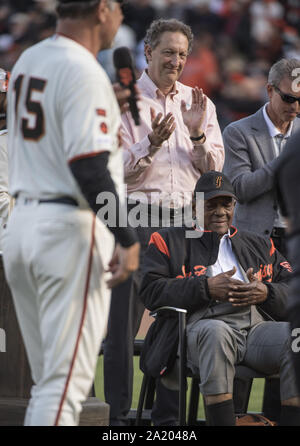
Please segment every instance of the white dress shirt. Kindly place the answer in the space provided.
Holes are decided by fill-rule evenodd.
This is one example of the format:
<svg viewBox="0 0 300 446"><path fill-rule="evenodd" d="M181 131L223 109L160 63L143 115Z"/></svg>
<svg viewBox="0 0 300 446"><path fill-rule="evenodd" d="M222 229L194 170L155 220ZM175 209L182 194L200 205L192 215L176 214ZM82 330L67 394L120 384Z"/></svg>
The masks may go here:
<svg viewBox="0 0 300 446"><path fill-rule="evenodd" d="M242 273L240 265L237 259L235 254L232 249L232 246L230 237L230 233L228 230L228 234L226 234L221 238L219 248L218 257L216 263L213 265L211 267L212 276L229 271L235 266L236 268L236 273L232 277L241 281L245 282L245 278Z"/></svg>
<svg viewBox="0 0 300 446"><path fill-rule="evenodd" d="M139 126L135 126L130 113L126 112L122 116L121 132L124 154L125 181L127 185L127 195L133 197L144 203L161 205L165 202L166 207L180 208L190 203L195 185L201 174L211 170L221 171L224 163L224 149L221 131L218 123L215 105L207 97L207 108L202 127L207 139L203 144L197 143L193 144L190 138L189 132L183 121L181 109L181 103L183 99L189 108L192 102L192 88L176 82L171 93L164 96L145 71L137 82L141 97L138 104L141 122ZM165 117L170 111L175 118L176 126L175 130L170 137L162 144L161 148L153 147L150 143L148 136L152 131L150 108L154 109L156 114L161 113Z"/></svg>
<svg viewBox="0 0 300 446"><path fill-rule="evenodd" d="M274 149L276 157L279 156L280 152L283 150L284 146L288 139L291 135L291 133L293 125L293 121L291 122L287 132L283 135L277 127L273 123L268 115L266 108L268 104L264 104L266 105L263 108L263 113L270 135L272 138L274 146ZM281 149L279 146L278 141L275 137L282 136L282 138Z"/></svg>
<svg viewBox="0 0 300 446"><path fill-rule="evenodd" d="M291 133L293 126L293 120L290 124L287 132L283 135L277 127L273 123L268 115L266 108L268 104L265 104L263 111L264 118L266 122L270 135L273 141L274 151L276 159L283 150L286 143L291 135ZM280 211L278 209L277 214L274 223L274 227L281 227L285 229L286 225Z"/></svg>

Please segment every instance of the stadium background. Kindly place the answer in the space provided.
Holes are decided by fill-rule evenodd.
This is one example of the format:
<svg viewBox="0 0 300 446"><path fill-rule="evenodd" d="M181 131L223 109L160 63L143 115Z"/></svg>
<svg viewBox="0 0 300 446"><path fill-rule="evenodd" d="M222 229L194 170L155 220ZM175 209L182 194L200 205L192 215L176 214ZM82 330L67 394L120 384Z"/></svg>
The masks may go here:
<svg viewBox="0 0 300 446"><path fill-rule="evenodd" d="M300 58L300 0L127 0L124 10L124 21L116 37L114 48L103 52L97 58L113 82L115 78L112 56L115 47L126 46L131 49L136 65L137 78L145 67L145 60L143 50L143 40L146 29L155 18L176 18L191 26L194 34L194 46L180 81L191 86L199 85L215 104L221 130L229 123L257 111L267 100L265 86L269 69L273 63L282 57L293 57ZM55 0L0 0L0 67L10 71L21 53L28 47L54 33L56 21L55 8ZM146 312L138 337L143 337L151 321ZM262 388L258 387L255 393L261 394ZM99 363L99 374L103 366ZM104 395L99 395L102 400Z"/></svg>

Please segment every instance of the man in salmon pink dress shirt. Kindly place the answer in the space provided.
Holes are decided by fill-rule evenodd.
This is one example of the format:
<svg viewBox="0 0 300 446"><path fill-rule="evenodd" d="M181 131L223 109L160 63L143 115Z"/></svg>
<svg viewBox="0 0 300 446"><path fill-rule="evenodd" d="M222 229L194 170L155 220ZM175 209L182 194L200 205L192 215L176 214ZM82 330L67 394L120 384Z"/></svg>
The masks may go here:
<svg viewBox="0 0 300 446"><path fill-rule="evenodd" d="M197 181L202 174L211 170L222 171L224 160L224 147L214 104L199 87L191 88L178 82L192 47L193 36L190 27L174 19L166 20L159 19L153 22L147 32L145 39L145 55L148 66L137 82L140 95L139 107L140 125L135 124L130 112L123 114L121 131L124 151L125 179L127 190L129 217L132 210L135 217L139 216L141 225L136 228L141 244L141 263L152 232L166 225L173 225L191 203L193 190ZM137 294L141 278L139 272L134 277L115 289L112 294L111 310L104 353L104 375L106 400L110 405L110 425L128 425L128 413L131 407L133 372L132 360L133 356L133 342L138 330L145 309ZM152 411L152 421L154 425L175 425L178 415L178 393L167 389L159 382L156 387L157 393L156 403ZM168 209L168 221L163 220L163 211ZM153 225L153 216L157 223ZM134 211L134 206L139 212Z"/></svg>

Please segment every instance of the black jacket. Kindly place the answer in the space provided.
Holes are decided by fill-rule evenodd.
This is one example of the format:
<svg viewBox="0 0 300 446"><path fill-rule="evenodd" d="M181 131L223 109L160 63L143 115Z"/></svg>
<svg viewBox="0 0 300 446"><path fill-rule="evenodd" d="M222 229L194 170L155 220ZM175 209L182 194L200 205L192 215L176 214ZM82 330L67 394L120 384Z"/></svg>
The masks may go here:
<svg viewBox="0 0 300 446"><path fill-rule="evenodd" d="M205 232L202 237L194 239L184 237L187 229L172 227L153 233L147 249L142 267L142 282L140 290L140 296L146 308L152 310L165 305L183 308L188 311L188 315L208 305L211 301L207 285L207 278L205 274L208 266L213 265L217 260L219 244L219 238L217 234L209 231ZM259 277L268 287L268 296L266 301L256 307L263 310L275 320L284 320L286 316L288 282L291 276L291 267L284 257L276 250L271 240L250 232L239 232L232 226L231 231L231 239L233 250L238 260L245 271L252 267L254 273L258 273Z"/></svg>
<svg viewBox="0 0 300 446"><path fill-rule="evenodd" d="M187 317L199 310L205 312L212 301L208 290L206 273L207 267L215 263L218 256L219 238L216 233L209 231L204 232L201 238L185 238L187 228L171 227L173 228L162 229L152 234L142 267L142 281L140 291L140 296L146 308L153 310L162 306L170 306L183 308L187 310ZM288 291L288 282L291 276L291 267L284 257L276 250L271 240L250 232L239 232L232 226L230 235L233 249L237 259L246 272L251 266L254 272L268 286L268 298L256 307L266 319L285 320L286 316ZM153 343L161 342L159 356L166 362L171 349L176 350L176 332L172 343L170 324L175 324L169 317L163 318L157 317L146 340L142 359L143 363ZM161 332L165 331L165 335Z"/></svg>

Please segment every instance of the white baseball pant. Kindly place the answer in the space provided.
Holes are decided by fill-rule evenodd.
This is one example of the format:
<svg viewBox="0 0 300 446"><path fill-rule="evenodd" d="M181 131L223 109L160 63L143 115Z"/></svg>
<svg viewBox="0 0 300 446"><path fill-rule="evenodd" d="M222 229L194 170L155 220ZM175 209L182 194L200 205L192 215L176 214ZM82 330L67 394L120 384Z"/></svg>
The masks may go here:
<svg viewBox="0 0 300 446"><path fill-rule="evenodd" d="M34 384L32 388L30 401L25 418L25 425L78 425L81 406L88 396L93 380L100 346L105 333L110 301L110 291L105 284L107 276L104 271L112 254L114 242L112 236L90 210L81 210L74 206L61 204L45 203L18 199L3 237L3 252L5 271L12 293L18 319L29 361Z"/></svg>

